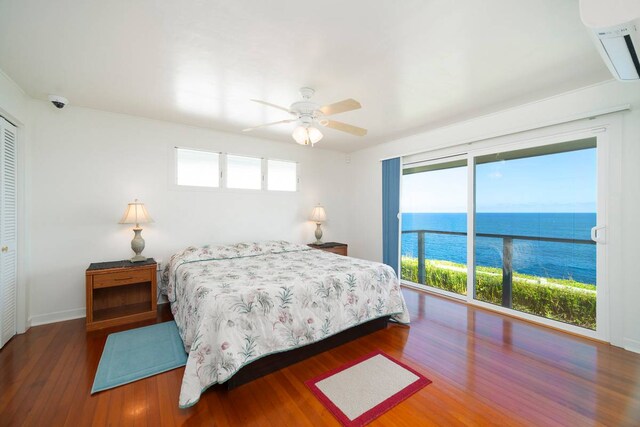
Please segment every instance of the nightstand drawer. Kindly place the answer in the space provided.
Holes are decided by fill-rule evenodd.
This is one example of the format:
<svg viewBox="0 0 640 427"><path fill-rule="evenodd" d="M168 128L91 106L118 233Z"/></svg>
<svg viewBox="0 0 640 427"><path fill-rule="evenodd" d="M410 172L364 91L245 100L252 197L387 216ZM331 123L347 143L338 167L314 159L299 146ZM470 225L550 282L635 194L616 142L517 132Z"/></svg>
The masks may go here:
<svg viewBox="0 0 640 427"><path fill-rule="evenodd" d="M339 247L329 248L323 249L324 251L333 253L345 256L347 255L347 246L337 246Z"/></svg>
<svg viewBox="0 0 640 427"><path fill-rule="evenodd" d="M320 250L333 253L340 255L347 256L348 254L348 245L343 243L333 242L328 242L321 244L308 244L309 247Z"/></svg>
<svg viewBox="0 0 640 427"><path fill-rule="evenodd" d="M155 271L148 269L140 270L116 272L105 274L96 274L93 278L93 289L118 286L144 282L148 282L152 280L151 276Z"/></svg>

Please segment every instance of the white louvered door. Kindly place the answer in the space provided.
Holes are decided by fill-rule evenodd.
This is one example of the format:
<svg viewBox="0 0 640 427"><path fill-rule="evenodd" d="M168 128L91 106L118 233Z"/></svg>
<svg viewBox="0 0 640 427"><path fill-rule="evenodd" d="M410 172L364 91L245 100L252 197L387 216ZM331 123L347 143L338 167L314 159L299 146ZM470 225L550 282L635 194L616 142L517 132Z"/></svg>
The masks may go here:
<svg viewBox="0 0 640 427"><path fill-rule="evenodd" d="M0 249L0 349L12 337L16 334L17 261L17 253L16 249L17 237L17 156L16 127L0 117Z"/></svg>

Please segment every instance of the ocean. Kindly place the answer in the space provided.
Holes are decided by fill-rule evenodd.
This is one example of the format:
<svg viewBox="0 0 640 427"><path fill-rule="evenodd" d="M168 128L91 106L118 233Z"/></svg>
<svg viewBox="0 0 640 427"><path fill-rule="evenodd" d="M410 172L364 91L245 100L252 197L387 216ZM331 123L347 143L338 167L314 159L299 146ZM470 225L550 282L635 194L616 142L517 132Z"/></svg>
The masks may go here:
<svg viewBox="0 0 640 427"><path fill-rule="evenodd" d="M592 284L596 284L596 245L513 240L513 268L516 272L543 277L575 280L579 282ZM590 229L596 225L596 213L477 213L476 218L477 233L483 233L576 239L590 239ZM466 213L402 213L402 230L430 230L467 232ZM444 235L426 233L425 238L425 258L443 260L466 264L466 236ZM503 241L499 238L476 237L476 265L502 268ZM402 234L402 256L417 257L417 234Z"/></svg>

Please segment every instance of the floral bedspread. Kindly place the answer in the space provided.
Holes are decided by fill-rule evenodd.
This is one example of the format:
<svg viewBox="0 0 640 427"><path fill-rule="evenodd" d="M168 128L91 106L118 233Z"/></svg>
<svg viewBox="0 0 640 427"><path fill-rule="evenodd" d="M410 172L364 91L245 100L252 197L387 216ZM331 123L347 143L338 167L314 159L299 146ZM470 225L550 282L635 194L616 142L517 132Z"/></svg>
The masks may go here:
<svg viewBox="0 0 640 427"><path fill-rule="evenodd" d="M387 315L402 323L409 323L409 316L397 277L392 269L386 265L338 255L282 241L264 242L211 247L190 247L172 256L163 273L161 289L167 296L186 350L189 354L182 384L179 402L180 407L187 407L196 403L205 389L214 384L224 382L245 365L261 357L312 343L364 322Z"/></svg>

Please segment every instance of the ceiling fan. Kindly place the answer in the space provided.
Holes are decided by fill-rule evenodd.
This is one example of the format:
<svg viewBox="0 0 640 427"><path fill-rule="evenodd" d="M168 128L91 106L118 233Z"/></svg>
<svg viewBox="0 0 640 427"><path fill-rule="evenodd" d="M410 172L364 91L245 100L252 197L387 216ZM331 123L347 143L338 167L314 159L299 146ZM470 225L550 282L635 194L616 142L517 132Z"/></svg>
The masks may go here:
<svg viewBox="0 0 640 427"><path fill-rule="evenodd" d="M357 136L363 136L367 134L367 130L359 127L326 118L333 115L361 108L361 104L357 101L353 99L348 99L328 105L322 106L310 100L315 92L312 88L304 87L300 89L300 93L303 99L292 104L288 108L280 106L264 101L255 99L251 99L251 101L279 109L288 113L293 116L293 118L264 124L242 130L244 132L251 131L255 129L276 125L296 122L298 125L294 130L292 134L293 139L298 143L302 145L313 145L322 139L323 135L315 125L318 125L349 133Z"/></svg>

